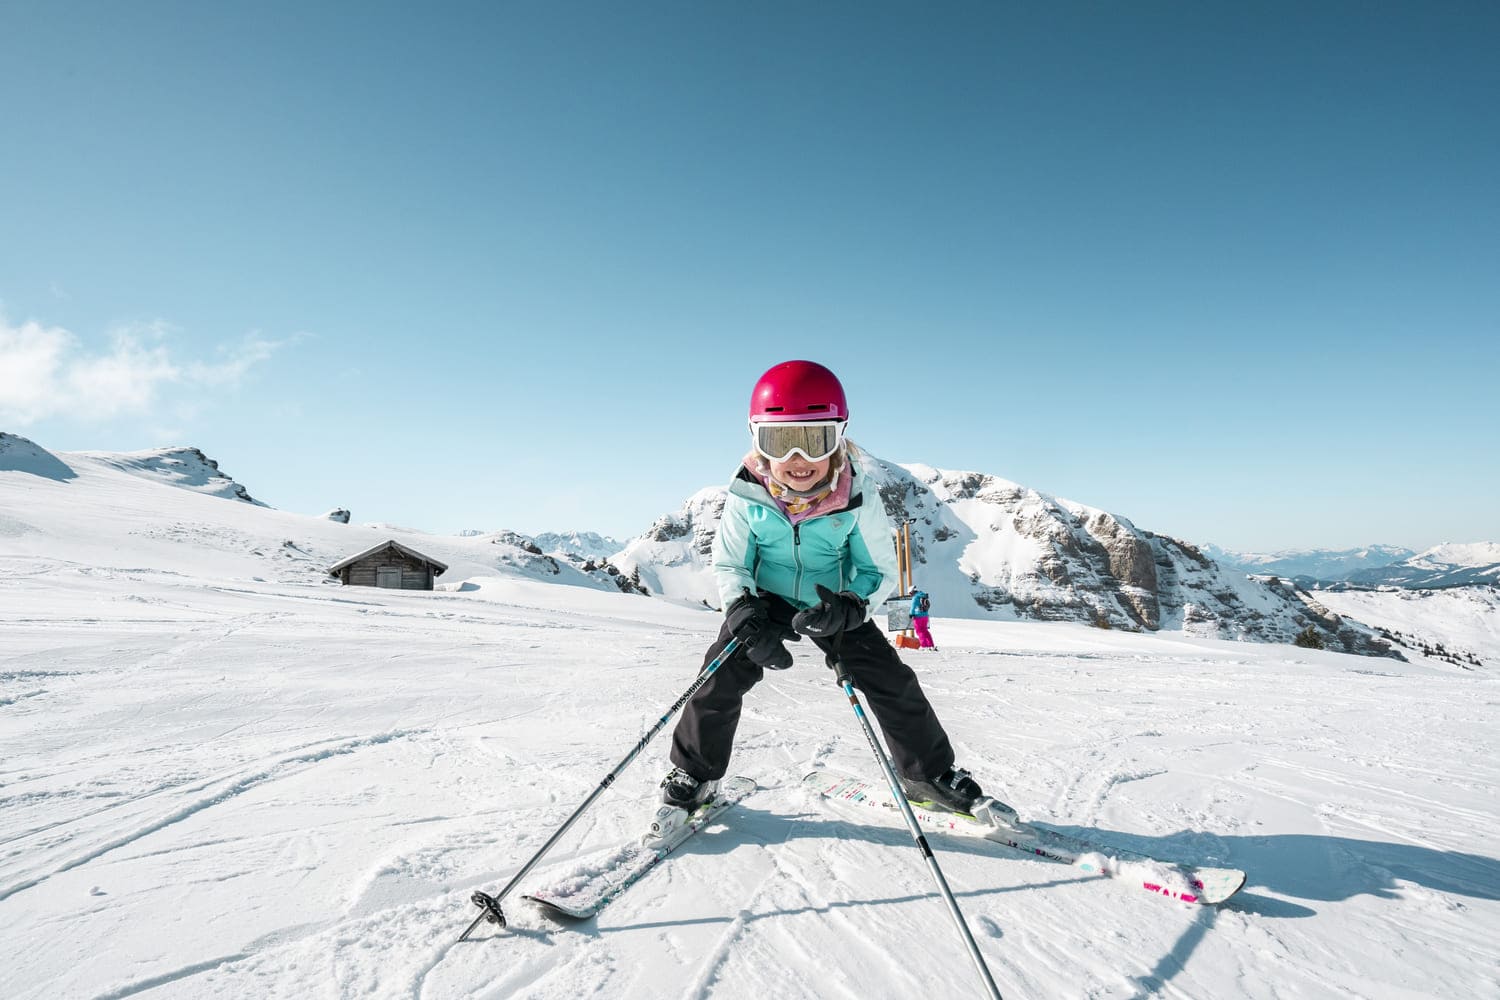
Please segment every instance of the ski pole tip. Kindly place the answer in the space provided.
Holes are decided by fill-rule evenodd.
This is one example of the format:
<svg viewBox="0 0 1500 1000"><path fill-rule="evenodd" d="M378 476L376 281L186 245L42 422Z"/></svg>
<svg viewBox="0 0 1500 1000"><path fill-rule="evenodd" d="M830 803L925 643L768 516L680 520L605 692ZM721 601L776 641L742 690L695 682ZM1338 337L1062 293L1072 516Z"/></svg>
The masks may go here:
<svg viewBox="0 0 1500 1000"><path fill-rule="evenodd" d="M508 925L498 899L481 891L475 891L471 896L471 901L480 908L481 912L460 936L459 941L465 941L479 924L486 921L497 925L503 929Z"/></svg>

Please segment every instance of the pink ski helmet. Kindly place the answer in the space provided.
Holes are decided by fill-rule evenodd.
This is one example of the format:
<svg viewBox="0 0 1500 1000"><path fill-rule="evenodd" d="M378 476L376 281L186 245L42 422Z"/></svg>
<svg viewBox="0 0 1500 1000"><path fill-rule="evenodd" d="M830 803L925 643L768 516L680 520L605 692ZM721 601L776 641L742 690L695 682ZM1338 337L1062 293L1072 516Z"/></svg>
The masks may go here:
<svg viewBox="0 0 1500 1000"><path fill-rule="evenodd" d="M751 423L830 420L846 421L850 415L841 381L827 368L812 361L794 360L781 363L766 371L757 382L752 392L748 417Z"/></svg>

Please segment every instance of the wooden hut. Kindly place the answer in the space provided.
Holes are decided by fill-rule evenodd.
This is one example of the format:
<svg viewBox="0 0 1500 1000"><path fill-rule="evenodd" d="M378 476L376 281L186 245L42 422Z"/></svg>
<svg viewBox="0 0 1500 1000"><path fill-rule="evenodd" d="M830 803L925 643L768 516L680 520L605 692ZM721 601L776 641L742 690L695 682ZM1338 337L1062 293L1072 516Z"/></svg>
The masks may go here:
<svg viewBox="0 0 1500 1000"><path fill-rule="evenodd" d="M345 585L378 587L392 589L433 590L435 578L446 570L447 566L391 539L344 560L329 569L329 575L337 578Z"/></svg>

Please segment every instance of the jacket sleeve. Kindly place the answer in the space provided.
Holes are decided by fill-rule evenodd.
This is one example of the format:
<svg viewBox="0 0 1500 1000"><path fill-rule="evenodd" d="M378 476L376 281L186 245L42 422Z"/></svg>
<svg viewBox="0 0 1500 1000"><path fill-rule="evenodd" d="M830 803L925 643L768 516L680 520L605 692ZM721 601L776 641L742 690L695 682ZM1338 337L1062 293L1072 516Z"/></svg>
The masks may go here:
<svg viewBox="0 0 1500 1000"><path fill-rule="evenodd" d="M756 542L749 525L748 506L745 500L730 493L727 497L712 547L712 566L721 601L721 610L725 610L748 589L753 595L757 590L754 574L756 555Z"/></svg>
<svg viewBox="0 0 1500 1000"><path fill-rule="evenodd" d="M894 591L899 583L899 575L893 530L877 491L868 488L864 493L855 529L848 539L852 567L855 572L850 589L867 600L867 620Z"/></svg>

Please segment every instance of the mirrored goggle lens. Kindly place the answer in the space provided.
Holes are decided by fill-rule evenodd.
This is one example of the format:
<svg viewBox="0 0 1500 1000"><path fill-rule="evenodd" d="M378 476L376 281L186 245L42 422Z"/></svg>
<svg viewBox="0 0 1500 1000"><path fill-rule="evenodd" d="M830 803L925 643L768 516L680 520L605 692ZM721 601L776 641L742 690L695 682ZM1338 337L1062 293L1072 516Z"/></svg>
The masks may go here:
<svg viewBox="0 0 1500 1000"><path fill-rule="evenodd" d="M837 422L798 425L771 423L754 424L756 449L765 457L780 461L790 457L794 450L800 450L809 460L818 461L831 455L838 447L842 432L842 424Z"/></svg>

